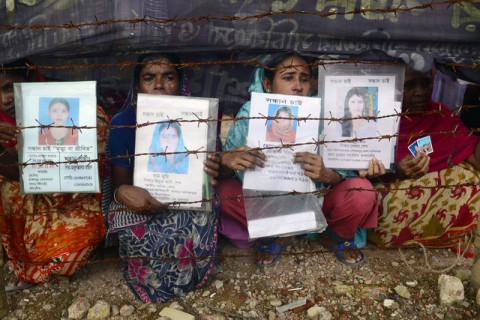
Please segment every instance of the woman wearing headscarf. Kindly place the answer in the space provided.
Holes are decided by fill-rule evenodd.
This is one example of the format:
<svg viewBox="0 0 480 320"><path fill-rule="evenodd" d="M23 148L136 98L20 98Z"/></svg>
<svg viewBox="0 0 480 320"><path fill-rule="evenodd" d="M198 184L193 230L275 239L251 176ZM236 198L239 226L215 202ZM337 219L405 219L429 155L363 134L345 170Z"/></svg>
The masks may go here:
<svg viewBox="0 0 480 320"><path fill-rule="evenodd" d="M365 261L363 253L356 247L353 238L358 228L373 228L377 226L377 202L375 192L367 191L373 188L368 180L357 176L355 172L347 170L335 170L325 167L321 156L310 152L300 152L295 154L293 162L301 164L306 176L316 183L318 189L329 187L333 190L324 197L322 209L329 226L323 239L324 245L333 251L340 262L350 266L357 266ZM266 157L259 149L246 147L250 106L250 100L242 106L236 116L239 120L232 124L224 148L228 153L223 154L221 162L222 172L226 177L229 173L233 178L221 180L217 189L220 199L220 218L222 226L221 232L230 240L235 233L234 244L239 243L241 247L247 247L248 233L241 231L246 231L247 223L244 203L241 197L243 193L241 183L245 169L257 166L263 167ZM277 54L266 63L267 68L257 68L248 91L255 92L307 96L311 94L311 70L305 58L295 53ZM283 237L275 239L263 239L257 249L261 253L256 265L267 267L275 264L288 243ZM369 162L369 169L362 172L362 176L374 176L385 169L374 159Z"/></svg>
<svg viewBox="0 0 480 320"><path fill-rule="evenodd" d="M133 293L143 302L164 302L176 296L182 296L205 283L212 269L216 253L217 237L217 213L204 211L173 210L151 196L147 190L133 185L133 177L135 142L136 109L137 93L167 95L190 95L187 78L183 70L178 68L180 62L176 56L171 54L156 54L139 58L128 97L124 108L112 120L109 143L111 156L113 193L114 200L111 204L109 212L109 233L118 233L120 255L123 260L123 275ZM208 156L205 171L213 176L217 175L215 163L212 167L207 164L213 156Z"/></svg>

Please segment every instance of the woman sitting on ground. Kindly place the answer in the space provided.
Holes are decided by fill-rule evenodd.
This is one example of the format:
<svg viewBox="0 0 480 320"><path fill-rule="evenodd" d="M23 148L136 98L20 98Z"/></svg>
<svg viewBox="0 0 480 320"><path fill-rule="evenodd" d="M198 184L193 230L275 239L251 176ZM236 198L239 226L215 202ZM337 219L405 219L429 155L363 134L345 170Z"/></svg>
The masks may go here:
<svg viewBox="0 0 480 320"><path fill-rule="evenodd" d="M420 243L428 247L451 247L457 244L465 234L472 232L477 222L480 205L480 190L477 186L480 174L480 138L472 134L465 126L457 115L438 103L431 101L433 82L432 72L421 73L407 66L405 76L402 112L409 114L401 118L396 158L397 170L396 174L388 173L374 180L381 191L379 198L379 226L369 232L369 240L382 247L399 247L416 246ZM418 147L416 156L411 155L408 147L414 140L430 135L434 152L427 154Z"/></svg>
<svg viewBox="0 0 480 320"><path fill-rule="evenodd" d="M217 212L178 210L169 209L166 205L153 198L147 190L133 185L133 172L135 160L133 156L127 157L135 154L135 134L137 93L165 95L189 95L188 80L183 70L178 67L180 60L174 54L158 54L140 57L136 66L129 95L123 110L113 117L109 143L112 160L112 179L114 191L114 201L111 205L109 215L109 233L118 232L120 257L124 260L123 272L124 277L133 293L143 302L164 302L176 296L183 296L188 292L205 284L210 274L215 260L217 241ZM212 154L206 161L205 171L216 177L218 166L215 162L210 169L209 164Z"/></svg>
<svg viewBox="0 0 480 320"><path fill-rule="evenodd" d="M302 165L305 175L314 181L319 190L328 186L332 187L332 191L324 198L322 209L328 224L326 235L323 239L324 245L335 251L336 258L343 263L353 266L364 262L364 254L354 246L353 238L358 228L373 228L377 226L377 203L375 192L359 190L370 190L374 188L368 180L357 176L353 171L335 170L325 167L321 156L313 153L305 152L298 152L295 156L293 161ZM247 222L244 204L242 197L242 188L243 170L257 166L263 166L266 159L264 154L260 150L250 148L245 145L248 131L248 120L237 120L231 127L224 147L224 151L236 151L222 154L220 175L226 177L236 175L232 178L220 178L217 192L220 198L220 218L222 226L228 226L220 230L228 239L233 239L235 244L245 247L248 240ZM307 96L311 94L311 69L305 58L295 54L279 54L266 65L270 68L258 68L255 72L249 91L254 92ZM262 253L256 264L265 268L274 264L292 238L279 238L275 239L262 239L257 249ZM384 171L384 166L373 159L370 163L369 171L362 172L365 175L375 175ZM240 109L236 117L248 119L250 110L250 101ZM238 236L243 235L243 240Z"/></svg>
<svg viewBox="0 0 480 320"><path fill-rule="evenodd" d="M101 198L99 194L35 194L21 195L20 190L18 160L15 135L15 104L13 92L13 83L31 81L26 69L14 69L0 73L0 142L1 146L0 167L0 232L2 236L2 243L9 259L9 263L18 279L16 286L12 283L5 289L12 290L26 288L25 283L38 284L57 280L71 275L86 264L95 246L103 240L105 235L104 221L101 210ZM106 145L108 125L107 117L99 107L97 112L97 124L99 159L103 157L103 151ZM33 64L24 60L4 67L24 67ZM37 76L37 81L42 80L38 72L34 72Z"/></svg>

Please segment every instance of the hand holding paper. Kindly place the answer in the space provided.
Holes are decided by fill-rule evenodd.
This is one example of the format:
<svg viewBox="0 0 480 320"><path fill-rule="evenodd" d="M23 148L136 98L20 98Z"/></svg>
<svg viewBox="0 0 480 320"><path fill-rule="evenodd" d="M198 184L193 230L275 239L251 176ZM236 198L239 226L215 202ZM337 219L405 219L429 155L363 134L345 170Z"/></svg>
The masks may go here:
<svg viewBox="0 0 480 320"><path fill-rule="evenodd" d="M220 171L220 167L221 157L215 154L216 155L208 155L205 161L204 162L204 170L209 176L211 185L215 187L218 183L217 178L219 177Z"/></svg>
<svg viewBox="0 0 480 320"><path fill-rule="evenodd" d="M329 174L328 170L325 166L322 157L318 155L308 152L299 152L295 154L293 162L296 163L300 163L304 171L306 176L312 179L313 181L318 182L329 183Z"/></svg>
<svg viewBox="0 0 480 320"><path fill-rule="evenodd" d="M243 146L229 153L224 154L222 158L222 164L233 170L239 171L243 171L249 168L253 169L257 166L264 168L264 161L266 161L266 157L264 153L260 150L256 149L252 149L246 146Z"/></svg>
<svg viewBox="0 0 480 320"><path fill-rule="evenodd" d="M365 178L370 179L384 175L386 172L384 164L380 161L378 160L374 157L369 161L368 168L367 170L359 170L359 176Z"/></svg>
<svg viewBox="0 0 480 320"><path fill-rule="evenodd" d="M115 196L116 200L130 209L135 212L145 211L162 211L167 210L168 206L158 201L152 197L148 191L142 188L134 186L128 185L121 185L116 191Z"/></svg>

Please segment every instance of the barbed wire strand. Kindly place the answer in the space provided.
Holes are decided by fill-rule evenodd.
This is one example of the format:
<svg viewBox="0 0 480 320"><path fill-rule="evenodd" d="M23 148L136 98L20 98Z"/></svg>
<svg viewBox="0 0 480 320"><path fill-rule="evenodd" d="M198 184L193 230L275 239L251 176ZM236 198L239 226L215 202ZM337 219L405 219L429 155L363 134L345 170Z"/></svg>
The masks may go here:
<svg viewBox="0 0 480 320"><path fill-rule="evenodd" d="M114 24L130 24L135 28L137 24L161 24L165 25L183 22L207 22L218 21L231 22L253 20L260 20L266 17L275 16L309 15L323 18L327 18L332 16L355 15L365 15L369 13L384 13L382 14L392 13L396 15L402 12L409 12L417 10L430 9L434 9L440 6L447 6L447 10L452 5L475 4L475 0L458 0L432 1L429 3L416 5L409 7L402 5L396 7L380 8L370 8L367 6L357 9L346 11L333 10L325 13L316 11L310 11L294 9L278 11L269 11L250 15L242 16L235 15L229 16L213 16L209 15L194 17L155 18L146 17L140 18L121 19L99 20L95 15L95 21L80 23L73 23L73 22L61 24L39 25L16 25L0 24L0 30L10 31L15 30L42 30L40 31L55 29L81 29L87 27L96 27Z"/></svg>

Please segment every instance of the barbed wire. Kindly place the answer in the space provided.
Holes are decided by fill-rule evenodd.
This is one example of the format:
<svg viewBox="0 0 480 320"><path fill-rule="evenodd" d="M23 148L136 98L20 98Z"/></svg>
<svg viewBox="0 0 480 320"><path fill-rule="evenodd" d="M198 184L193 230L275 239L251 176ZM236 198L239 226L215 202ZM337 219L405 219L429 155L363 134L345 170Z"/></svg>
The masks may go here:
<svg viewBox="0 0 480 320"><path fill-rule="evenodd" d="M405 134L397 133L358 138L357 137L345 138L340 140L330 139L325 136L321 139L314 139L310 142L296 143L287 143L281 142L275 145L253 148L256 150L276 150L289 149L301 146L312 146L316 148L333 143L356 143L368 141L374 141L389 140L401 137L409 137L409 139L430 135L447 135L466 134L470 135L480 132L480 128L460 130L456 127L446 131L416 132ZM201 118L196 116L197 119L184 119L180 118L140 123L133 125L111 125L109 130L123 129L127 128L132 129L136 129L148 126L160 124L185 123L203 123L208 126L211 123L231 122L234 127L238 121L261 120L265 120L265 125L270 121L282 119L293 120L287 117L261 115L257 117L235 117L223 119ZM445 110L439 109L424 111L415 111L397 112L393 114L381 116L361 116L348 118L326 117L298 117L292 118L298 122L317 121L324 121L341 123L345 121L352 121L362 119L372 121L394 117L399 118L403 117L406 118L419 115L438 115L443 117L445 113L449 114L450 111ZM120 155L102 159L102 161L110 161L113 159L129 159L142 156L166 157L169 155L178 155L218 154L222 155L242 152L244 151L230 150L226 151L206 150L199 148L200 149L170 152L167 150L160 152L150 152ZM100 161L97 159L83 159L79 156L78 158L54 162L47 160L39 161L35 162L31 161L8 164L0 164L0 166L20 167L24 167L32 165L48 165L75 164L86 163L87 165ZM21 132L28 129L35 129L44 130L54 126L40 124L35 126L10 126L0 125L0 130L2 129L14 132ZM88 126L65 125L54 127L59 128L67 128L73 130L80 130L97 129L97 126ZM47 151L53 148L62 146L45 145L31 146L38 151ZM453 110L454 112L464 109L471 109L480 107L480 105L462 105ZM82 151L82 145L77 146L72 146L78 151Z"/></svg>
<svg viewBox="0 0 480 320"><path fill-rule="evenodd" d="M333 65L346 65L350 64L357 65L386 65L399 64L399 62L394 60L370 61L361 60L354 58L338 60L318 59L316 61L299 64L276 67L269 66L257 59L235 59L233 53L229 59L223 60L195 61L182 61L179 63L175 63L160 61L139 62L135 61L122 61L115 63L86 63L80 64L50 65L31 65L6 67L0 64L0 72L5 72L23 70L33 71L34 70L65 70L88 69L111 68L118 68L121 70L127 67L133 67L139 65L143 66L147 64L171 66L177 68L198 68L202 66L221 65L235 65L259 67L268 70L273 71L286 69L292 67L307 67L312 68L321 67L325 67ZM449 62L444 65L453 68L462 67L476 70L480 70L480 59L478 62L466 63Z"/></svg>
<svg viewBox="0 0 480 320"><path fill-rule="evenodd" d="M174 210L183 207L201 204L220 202L226 200L264 199L294 196L302 198L308 196L323 197L333 191L331 188L325 187L313 191L301 192L295 191L270 194L266 194L259 191L252 195L218 196L213 199L204 198L199 200L191 201L182 201L164 202L163 204ZM439 184L427 185L423 183L418 185L412 184L407 187L384 187L391 184L380 182L375 184L372 188L356 187L347 187L339 189L338 191L347 193L355 191L360 192L394 192L403 191L426 190L453 189L469 187L480 187L480 172L477 173L478 181L452 184ZM4 213L1 215L7 217L32 216L36 216L49 215L49 212L21 213ZM144 210L140 209L133 212L150 216L158 213L147 208ZM106 215L127 209L123 206L121 209L109 210L105 213ZM95 210L81 209L87 214L94 214L99 212ZM62 208L57 208L55 212L62 213L68 213ZM77 196L77 198L71 201L79 201L83 198ZM54 193L47 194L41 193L55 198Z"/></svg>
<svg viewBox="0 0 480 320"><path fill-rule="evenodd" d="M400 4L396 7L378 8L369 8L368 6L348 11L333 10L325 13L316 11L296 10L296 9L277 11L270 11L243 16L234 15L230 16L214 16L208 15L196 17L153 18L148 17L138 18L99 20L95 15L95 21L80 23L71 22L62 24L38 25L16 25L0 24L0 30L4 30L8 31L15 30L34 30L57 29L81 29L87 27L96 27L114 24L131 24L134 28L139 24L161 24L165 25L183 22L212 22L210 21L238 22L250 20L260 20L266 17L273 16L282 16L305 15L315 16L323 18L327 18L332 16L353 15L359 14L364 15L371 13L397 14L403 12L408 12L416 10L430 9L433 10L437 7L447 5L447 9L454 5L473 4L477 2L473 0L458 0L432 1L430 3L414 5L410 7Z"/></svg>
<svg viewBox="0 0 480 320"><path fill-rule="evenodd" d="M336 15L343 15L375 13L397 13L425 9L433 9L439 6L461 5L465 3L477 3L473 1L447 0L449 1L431 1L430 3L408 7L399 6L395 8L372 9L367 7L344 12L332 11L325 13L313 11L293 10L260 13L243 17L235 16L209 16L163 19L145 18L127 19L100 20L84 23L74 23L55 25L10 25L0 24L0 30L35 30L56 29L81 29L86 27L125 23L134 25L144 23L168 24L182 22L223 21L227 22L257 20L270 16L312 15L324 18ZM30 161L8 165L0 164L1 166L25 167L30 165L53 166L64 164L90 164L102 161L110 161L114 159L144 156L165 156L175 154L195 155L200 154L225 154L238 152L234 150L221 152L197 149L180 152L152 152L112 157L104 159L82 159L82 156L65 161L52 161L46 160L39 162ZM220 253L215 256L199 256L180 258L164 257L150 258L135 256L130 257L90 260L87 264L93 264L133 259L140 260L151 260L167 262L173 262L185 260L193 260L198 261L220 259L232 259L258 257L255 253L242 252L235 254L228 254ZM114 63L98 63L77 65L37 66L30 66L7 68L0 66L0 72L6 72L17 69L36 70L65 70L132 67L142 63L129 61ZM453 184L417 185L413 184L407 187L391 188L386 189L383 183L376 184L373 188L344 188L344 192L360 191L369 192L391 192L403 190L427 189L447 189L480 186L480 181ZM420 113L426 115L441 114L443 110L433 110L426 112L398 112L394 114L350 118L326 117L303 117L295 118L298 122L317 121L340 122L361 119L372 121L388 118L413 116ZM396 138L406 135L395 134L364 138L355 138L344 140L317 140L307 143L281 143L277 146L269 147L255 148L261 150L291 148L296 146L307 145L318 146L329 143L354 143L370 140L379 140ZM227 60L184 62L177 64L166 64L183 68L196 68L201 66L218 65L239 65L261 67L270 70L277 70L267 66L260 61L254 59L242 60L236 60L232 58ZM226 119L210 119L212 118L190 120L182 119L169 119L167 123L190 123L195 122L208 124L214 122L220 124L225 121L236 125L237 121L260 120L269 121L288 118L261 115L257 117L234 117ZM280 194L268 195L259 193L248 196L243 195L219 198L214 201L291 196L297 196L301 197L309 195L324 196L333 190L326 188L310 192L288 192ZM318 60L306 65L310 67L323 67L336 64L369 64L384 65L396 63L392 61L372 62L350 59L341 61ZM455 129L447 131L408 133L411 138L428 135L454 135L460 133L480 133L480 129L470 129L464 132ZM281 252L281 256L321 255L330 254L330 250L318 249ZM33 261L18 259L12 259L16 261L33 265L42 265L50 263L63 264L75 264L79 261ZM41 124L37 126L26 126L0 127L7 130L21 131L28 129L47 129L53 126ZM202 203L211 203L212 199L202 199L197 201L183 202L167 202L168 206L173 208L181 206ZM444 65L452 68L463 67L480 70L480 61L470 64L450 62ZM126 128L139 128L166 122L157 121L127 126L110 126L110 130ZM18 214L3 213L2 216L26 216L47 215L51 213L34 212ZM58 126L74 130L82 130L97 129L97 126L74 126ZM463 109L469 109L478 108L478 105L464 105L459 107L455 111L459 112ZM369 247L361 250L380 251L385 249ZM420 270L428 272L431 267L425 259L426 268ZM426 257L426 248L419 242L417 246L422 248ZM83 210L87 213L94 214L99 210ZM64 209L60 208L56 211L61 213ZM437 240L440 246L442 240ZM403 259L403 253L399 252Z"/></svg>

